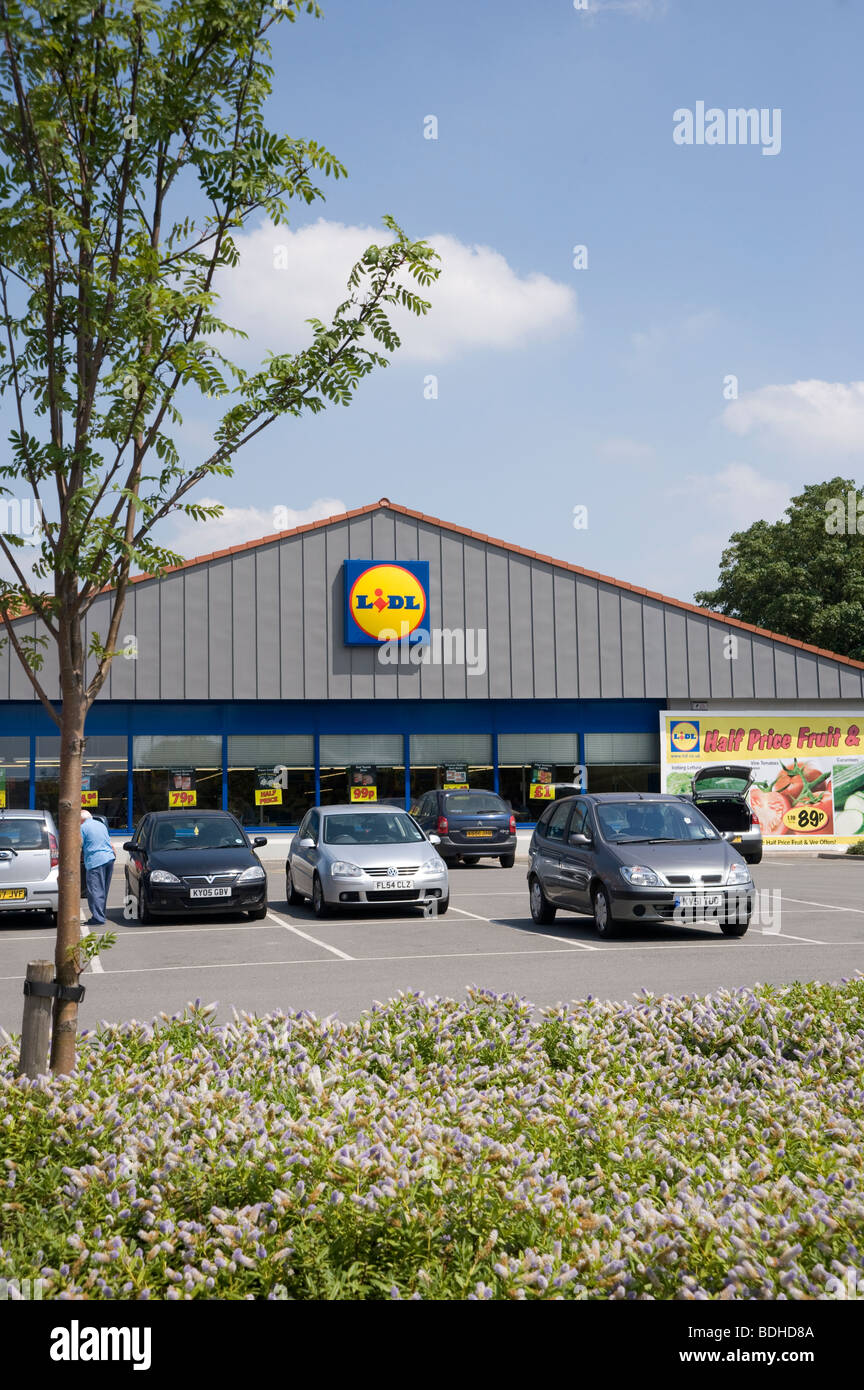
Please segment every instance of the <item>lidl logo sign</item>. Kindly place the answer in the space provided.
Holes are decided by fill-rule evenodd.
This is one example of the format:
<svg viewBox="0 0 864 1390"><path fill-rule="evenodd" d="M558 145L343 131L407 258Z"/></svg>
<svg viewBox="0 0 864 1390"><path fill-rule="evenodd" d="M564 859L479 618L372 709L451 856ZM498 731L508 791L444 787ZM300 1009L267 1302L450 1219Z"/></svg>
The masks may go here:
<svg viewBox="0 0 864 1390"><path fill-rule="evenodd" d="M689 721L680 720L670 722L670 743L672 752L694 754L699 751L700 738L698 721Z"/></svg>
<svg viewBox="0 0 864 1390"><path fill-rule="evenodd" d="M424 627L428 607L429 565L425 561L373 563L369 561L345 560L344 565L345 603L345 642L349 645L378 643L396 638L405 639Z"/></svg>

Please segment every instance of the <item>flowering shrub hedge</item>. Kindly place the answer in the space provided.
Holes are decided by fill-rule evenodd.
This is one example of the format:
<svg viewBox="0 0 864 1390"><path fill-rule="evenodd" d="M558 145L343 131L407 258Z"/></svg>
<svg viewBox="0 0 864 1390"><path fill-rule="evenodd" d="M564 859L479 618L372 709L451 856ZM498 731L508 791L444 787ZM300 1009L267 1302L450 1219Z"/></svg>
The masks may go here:
<svg viewBox="0 0 864 1390"><path fill-rule="evenodd" d="M833 987L813 984L616 1004L592 1000L538 1013L524 1000L473 990L465 1003L405 995L347 1024L299 1013L213 1023L211 1008L190 1007L182 1017L102 1028L81 1040L79 1069L72 1079L15 1080L17 1047L5 1039L0 1059L0 1278L44 1278L44 1298L709 1298L804 1299L864 1295L864 980Z"/></svg>

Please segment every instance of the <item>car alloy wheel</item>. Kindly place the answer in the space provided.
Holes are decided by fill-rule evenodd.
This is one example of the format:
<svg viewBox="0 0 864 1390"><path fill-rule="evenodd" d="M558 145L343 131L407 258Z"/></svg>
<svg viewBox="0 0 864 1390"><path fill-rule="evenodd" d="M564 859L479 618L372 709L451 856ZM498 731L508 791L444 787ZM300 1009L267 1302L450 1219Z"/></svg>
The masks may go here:
<svg viewBox="0 0 864 1390"><path fill-rule="evenodd" d="M727 922L721 922L721 930L724 936L731 938L740 938L744 936L749 928L749 916L745 921Z"/></svg>
<svg viewBox="0 0 864 1390"><path fill-rule="evenodd" d="M294 886L290 863L286 863L286 896L289 905L294 906L301 904L303 901L303 895L298 892Z"/></svg>
<svg viewBox="0 0 864 1390"><path fill-rule="evenodd" d="M319 918L324 917L328 915L328 906L324 897L323 890L320 879L317 874L313 877L312 898L312 907L314 915Z"/></svg>
<svg viewBox="0 0 864 1390"><path fill-rule="evenodd" d="M136 903L136 919L139 925L147 925L151 923L153 919L146 896L146 891L143 884L139 881L137 902Z"/></svg>
<svg viewBox="0 0 864 1390"><path fill-rule="evenodd" d="M598 935L605 938L613 937L616 932L616 925L612 916L611 905L608 893L603 885L597 885L592 896L593 905L594 925Z"/></svg>
<svg viewBox="0 0 864 1390"><path fill-rule="evenodd" d="M535 923L545 925L554 921L557 909L548 901L538 878L533 876L530 883L529 894L531 915Z"/></svg>

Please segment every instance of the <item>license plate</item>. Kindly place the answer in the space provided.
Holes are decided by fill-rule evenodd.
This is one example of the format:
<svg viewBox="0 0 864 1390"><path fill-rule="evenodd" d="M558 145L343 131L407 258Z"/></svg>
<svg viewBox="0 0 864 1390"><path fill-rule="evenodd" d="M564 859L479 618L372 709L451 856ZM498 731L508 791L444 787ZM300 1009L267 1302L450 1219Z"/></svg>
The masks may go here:
<svg viewBox="0 0 864 1390"><path fill-rule="evenodd" d="M722 906L723 900L723 895L718 893L701 895L691 894L676 895L674 902L675 907L696 909L715 908Z"/></svg>
<svg viewBox="0 0 864 1390"><path fill-rule="evenodd" d="M190 898L220 898L231 897L231 887L209 887L207 888L196 888L190 889Z"/></svg>
<svg viewBox="0 0 864 1390"><path fill-rule="evenodd" d="M25 900L27 896L27 889L0 889L0 900Z"/></svg>
<svg viewBox="0 0 864 1390"><path fill-rule="evenodd" d="M386 879L375 885L386 890L403 890L410 889L414 887L412 880L408 879Z"/></svg>
<svg viewBox="0 0 864 1390"><path fill-rule="evenodd" d="M467 837L472 838L491 838L493 833L491 830L483 829L470 829L465 832Z"/></svg>

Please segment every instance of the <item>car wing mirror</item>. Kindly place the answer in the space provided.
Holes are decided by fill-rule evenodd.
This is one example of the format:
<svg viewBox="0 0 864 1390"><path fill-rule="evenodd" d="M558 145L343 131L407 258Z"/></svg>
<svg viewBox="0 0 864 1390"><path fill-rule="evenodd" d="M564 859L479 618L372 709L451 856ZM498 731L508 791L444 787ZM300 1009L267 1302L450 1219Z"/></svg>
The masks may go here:
<svg viewBox="0 0 864 1390"><path fill-rule="evenodd" d="M441 843L440 837L436 834L429 834L427 838L431 844L436 845Z"/></svg>
<svg viewBox="0 0 864 1390"><path fill-rule="evenodd" d="M314 840L310 837L307 836L299 841L299 848L304 849L313 848L315 844Z"/></svg>
<svg viewBox="0 0 864 1390"><path fill-rule="evenodd" d="M127 852L132 851L135 847L134 843L130 840L123 843L122 845L122 849Z"/></svg>
<svg viewBox="0 0 864 1390"><path fill-rule="evenodd" d="M253 839L253 847L257 848L266 845L268 842L267 837L258 836Z"/></svg>
<svg viewBox="0 0 864 1390"><path fill-rule="evenodd" d="M581 832L570 834L569 841L572 846L579 847L587 846L593 844L593 838Z"/></svg>

